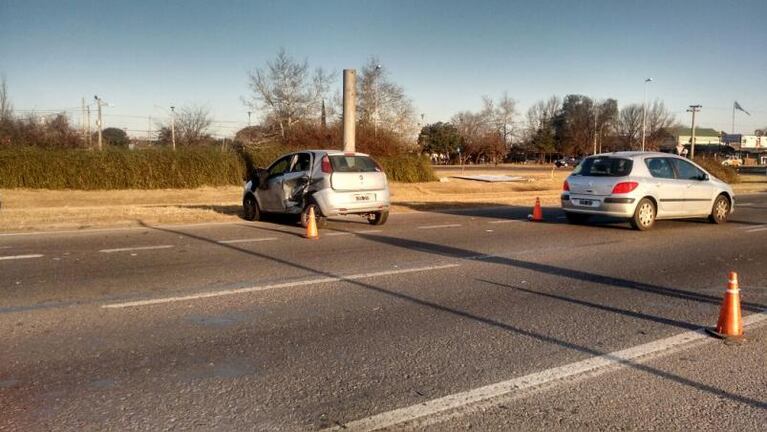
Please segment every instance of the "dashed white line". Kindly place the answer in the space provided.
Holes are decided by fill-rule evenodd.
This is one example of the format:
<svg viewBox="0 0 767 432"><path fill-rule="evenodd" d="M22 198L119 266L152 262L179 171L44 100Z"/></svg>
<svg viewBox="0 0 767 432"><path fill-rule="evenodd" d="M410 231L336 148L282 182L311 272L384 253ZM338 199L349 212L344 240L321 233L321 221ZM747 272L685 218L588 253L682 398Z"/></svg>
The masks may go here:
<svg viewBox="0 0 767 432"><path fill-rule="evenodd" d="M4 256L0 256L0 260L13 260L24 259L39 258L45 256L41 254L28 254L26 255L22 255Z"/></svg>
<svg viewBox="0 0 767 432"><path fill-rule="evenodd" d="M460 227L463 225L459 224L445 224L441 225L432 225L422 226L416 227L419 229L434 229L449 228Z"/></svg>
<svg viewBox="0 0 767 432"><path fill-rule="evenodd" d="M326 234L328 236L345 236L353 234L349 232L334 232Z"/></svg>
<svg viewBox="0 0 767 432"><path fill-rule="evenodd" d="M273 237L266 237L264 238L255 238L241 239L223 240L217 241L217 243L224 244L235 244L240 243L259 242L277 240L277 238Z"/></svg>
<svg viewBox="0 0 767 432"><path fill-rule="evenodd" d="M365 234L380 233L384 231L382 230L361 230L363 231L358 231L354 233L356 234Z"/></svg>
<svg viewBox="0 0 767 432"><path fill-rule="evenodd" d="M685 345L708 338L704 330L699 330L686 332L667 338L615 352L593 357L580 361L462 392L423 402L410 406L378 414L323 430L328 431L350 430L359 431L375 431L406 423L418 421L424 422L430 418L450 413L460 416L459 410L481 402L486 402L499 397L520 394L527 390L580 375L591 373L614 366L636 363L663 354L668 354L683 349ZM758 313L743 318L744 325L753 325L767 319L767 313Z"/></svg>
<svg viewBox="0 0 767 432"><path fill-rule="evenodd" d="M488 223L493 224L497 224L512 223L516 223L521 222L521 220L513 219L505 219L503 220L497 220L491 221Z"/></svg>
<svg viewBox="0 0 767 432"><path fill-rule="evenodd" d="M150 246L132 247L124 248L104 249L98 251L104 253L112 253L132 251L149 250L153 250L173 248L173 245L159 245L155 246Z"/></svg>
<svg viewBox="0 0 767 432"><path fill-rule="evenodd" d="M756 232L767 231L767 226L763 227L758 227L746 230L744 231L747 233L752 233Z"/></svg>
<svg viewBox="0 0 767 432"><path fill-rule="evenodd" d="M740 230L745 230L749 231L753 229L763 228L767 227L767 224L763 225L759 225L741 226L736 228Z"/></svg>
<svg viewBox="0 0 767 432"><path fill-rule="evenodd" d="M437 270L458 267L460 264L447 264L442 265L403 269L350 275L348 276L326 277L308 280L244 288L199 293L194 295L170 297L102 305L102 308L108 308L113 309L152 305L159 304L194 300L206 298L226 296L247 293L286 288L319 284L343 281L364 279L376 277Z"/></svg>

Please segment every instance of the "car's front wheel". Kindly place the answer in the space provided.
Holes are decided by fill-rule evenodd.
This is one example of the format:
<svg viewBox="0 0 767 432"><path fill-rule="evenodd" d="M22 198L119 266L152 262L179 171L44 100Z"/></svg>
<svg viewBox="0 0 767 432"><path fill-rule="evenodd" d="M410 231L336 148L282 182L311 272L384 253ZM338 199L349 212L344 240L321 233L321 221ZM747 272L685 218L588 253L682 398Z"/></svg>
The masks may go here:
<svg viewBox="0 0 767 432"><path fill-rule="evenodd" d="M636 208L633 216L630 221L633 228L642 231L648 230L653 227L655 220L657 210L653 201L647 198L643 198L638 204Z"/></svg>
<svg viewBox="0 0 767 432"><path fill-rule="evenodd" d="M255 221L261 219L261 212L257 202L253 195L248 194L243 200L243 219L250 221Z"/></svg>
<svg viewBox="0 0 767 432"><path fill-rule="evenodd" d="M379 212L371 213L368 217L368 222L372 225L383 225L387 220L389 215L389 211L383 211Z"/></svg>
<svg viewBox="0 0 767 432"><path fill-rule="evenodd" d="M715 201L712 210L711 214L709 216L709 221L716 224L722 224L726 223L730 212L730 203L728 199L723 195L719 195Z"/></svg>

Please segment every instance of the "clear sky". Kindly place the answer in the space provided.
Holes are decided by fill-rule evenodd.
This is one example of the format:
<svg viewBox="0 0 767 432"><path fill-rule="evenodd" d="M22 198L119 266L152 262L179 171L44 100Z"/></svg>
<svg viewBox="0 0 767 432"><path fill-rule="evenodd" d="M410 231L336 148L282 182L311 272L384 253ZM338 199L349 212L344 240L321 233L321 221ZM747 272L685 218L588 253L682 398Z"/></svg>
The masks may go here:
<svg viewBox="0 0 767 432"><path fill-rule="evenodd" d="M105 108L104 125L130 129L137 136L147 129L147 116L164 117L170 105L200 104L209 107L216 120L217 134L228 134L247 124L247 110L240 98L248 95L247 71L265 64L282 46L294 57L339 73L343 68L360 67L371 56L377 56L389 70L391 79L403 86L427 121L449 120L457 111L480 109L482 95L498 96L506 90L517 102L522 115L535 101L554 95L577 93L599 98L615 97L621 105L643 101L643 78L654 77L647 89L649 99L661 98L680 121L689 125L688 104L702 104L698 125L730 131L732 102L736 100L753 115L736 114L736 132L750 133L767 125L767 0L525 1L220 1L70 1L0 0L0 72L6 76L10 96L17 110L73 109L72 120L78 122L81 96L91 101L95 93L114 106Z"/></svg>

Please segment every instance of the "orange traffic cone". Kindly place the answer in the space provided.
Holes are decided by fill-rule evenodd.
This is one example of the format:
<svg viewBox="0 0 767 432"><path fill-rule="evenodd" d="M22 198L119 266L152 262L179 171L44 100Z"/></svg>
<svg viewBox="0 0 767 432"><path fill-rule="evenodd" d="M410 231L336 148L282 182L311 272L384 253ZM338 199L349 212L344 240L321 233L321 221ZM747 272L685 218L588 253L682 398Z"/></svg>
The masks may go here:
<svg viewBox="0 0 767 432"><path fill-rule="evenodd" d="M540 202L540 200L537 196L534 207L532 215L529 215L528 218L531 221L542 221L543 219L542 210Z"/></svg>
<svg viewBox="0 0 767 432"><path fill-rule="evenodd" d="M306 235L305 235L307 239L319 239L318 231L317 227L315 214L313 205L309 210L308 223L306 229Z"/></svg>
<svg viewBox="0 0 767 432"><path fill-rule="evenodd" d="M728 287L723 300L717 325L715 329L708 329L708 332L715 336L726 339L739 339L743 337L743 326L740 301L737 273L730 271Z"/></svg>

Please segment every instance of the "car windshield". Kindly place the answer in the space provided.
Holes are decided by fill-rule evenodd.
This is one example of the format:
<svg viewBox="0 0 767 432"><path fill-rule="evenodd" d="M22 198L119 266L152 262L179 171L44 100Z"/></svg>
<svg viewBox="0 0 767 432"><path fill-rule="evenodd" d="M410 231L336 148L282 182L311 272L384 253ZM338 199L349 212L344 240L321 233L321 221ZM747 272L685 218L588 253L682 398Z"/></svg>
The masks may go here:
<svg viewBox="0 0 767 432"><path fill-rule="evenodd" d="M378 172L380 170L374 161L370 158L366 156L356 156L337 155L333 156L329 156L334 172Z"/></svg>
<svg viewBox="0 0 767 432"><path fill-rule="evenodd" d="M591 157L583 160L573 171L572 175L586 176L621 177L626 176L630 174L633 164L632 160L612 157Z"/></svg>

